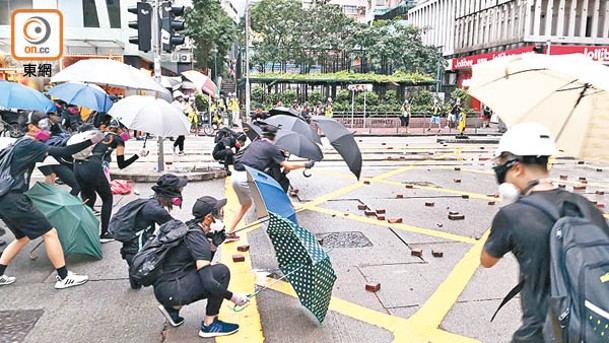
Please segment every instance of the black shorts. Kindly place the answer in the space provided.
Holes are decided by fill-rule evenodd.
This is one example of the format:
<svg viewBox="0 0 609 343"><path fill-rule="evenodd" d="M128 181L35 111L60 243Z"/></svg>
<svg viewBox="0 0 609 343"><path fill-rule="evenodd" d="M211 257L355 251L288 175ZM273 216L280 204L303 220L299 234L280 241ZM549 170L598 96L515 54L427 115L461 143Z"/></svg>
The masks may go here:
<svg viewBox="0 0 609 343"><path fill-rule="evenodd" d="M16 239L27 237L32 240L41 236L51 230L53 226L49 221L33 204L30 198L22 193L16 192L10 192L0 198L0 218L4 221L7 226L13 233Z"/></svg>
<svg viewBox="0 0 609 343"><path fill-rule="evenodd" d="M408 116L405 117L403 116L400 117L401 125L401 126L405 126L403 127L409 126L409 123L410 117Z"/></svg>

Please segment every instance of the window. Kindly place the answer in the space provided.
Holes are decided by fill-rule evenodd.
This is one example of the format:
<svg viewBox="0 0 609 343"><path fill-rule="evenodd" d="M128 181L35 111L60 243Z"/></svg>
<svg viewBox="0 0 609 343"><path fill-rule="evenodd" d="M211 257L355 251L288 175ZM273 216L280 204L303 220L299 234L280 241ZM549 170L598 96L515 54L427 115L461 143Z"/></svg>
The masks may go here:
<svg viewBox="0 0 609 343"><path fill-rule="evenodd" d="M12 11L16 9L21 9L26 8L30 9L33 7L32 0L0 0L0 25L10 25L11 15Z"/></svg>
<svg viewBox="0 0 609 343"><path fill-rule="evenodd" d="M110 23L110 27L113 28L121 28L120 6L120 0L106 0Z"/></svg>
<svg viewBox="0 0 609 343"><path fill-rule="evenodd" d="M347 15L359 15L359 10L357 6L345 5L344 8L344 13Z"/></svg>
<svg viewBox="0 0 609 343"><path fill-rule="evenodd" d="M83 17L84 27L91 27L98 28L100 27L98 18L97 11L95 4L95 0L83 0Z"/></svg>

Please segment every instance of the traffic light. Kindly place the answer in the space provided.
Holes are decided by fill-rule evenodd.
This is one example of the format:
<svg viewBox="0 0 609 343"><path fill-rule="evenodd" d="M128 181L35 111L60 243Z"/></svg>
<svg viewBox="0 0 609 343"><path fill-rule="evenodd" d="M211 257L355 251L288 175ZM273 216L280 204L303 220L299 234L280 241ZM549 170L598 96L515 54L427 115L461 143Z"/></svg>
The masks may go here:
<svg viewBox="0 0 609 343"><path fill-rule="evenodd" d="M151 31L152 9L151 4L143 2L138 2L136 7L132 7L128 8L128 11L137 15L137 21L129 21L128 26L138 31L138 36L129 36L129 42L133 44L137 44L140 51L147 52L151 50Z"/></svg>
<svg viewBox="0 0 609 343"><path fill-rule="evenodd" d="M533 49L533 52L539 54L544 54L545 52L544 45L540 44L536 44Z"/></svg>
<svg viewBox="0 0 609 343"><path fill-rule="evenodd" d="M161 42L163 51L170 52L174 50L175 46L184 44L185 38L176 33L185 29L184 21L175 18L184 15L184 6L172 6L172 2L164 2L162 5L162 9Z"/></svg>

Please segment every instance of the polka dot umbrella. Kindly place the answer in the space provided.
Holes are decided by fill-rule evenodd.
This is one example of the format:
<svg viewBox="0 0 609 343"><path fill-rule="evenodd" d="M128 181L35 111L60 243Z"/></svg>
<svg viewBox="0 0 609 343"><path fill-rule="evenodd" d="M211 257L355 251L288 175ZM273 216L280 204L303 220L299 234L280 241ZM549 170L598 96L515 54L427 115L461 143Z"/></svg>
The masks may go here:
<svg viewBox="0 0 609 343"><path fill-rule="evenodd" d="M322 323L327 313L334 283L337 278L328 255L319 244L316 238L311 232L289 220L269 211L270 220L267 232L273 244L281 271L285 274L297 294L302 305L310 311Z"/></svg>

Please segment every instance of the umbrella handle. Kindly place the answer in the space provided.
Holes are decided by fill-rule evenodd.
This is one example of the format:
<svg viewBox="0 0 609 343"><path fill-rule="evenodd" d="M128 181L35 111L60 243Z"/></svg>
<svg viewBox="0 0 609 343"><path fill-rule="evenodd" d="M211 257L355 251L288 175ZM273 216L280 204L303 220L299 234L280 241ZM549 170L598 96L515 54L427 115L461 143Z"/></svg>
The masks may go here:
<svg viewBox="0 0 609 343"><path fill-rule="evenodd" d="M237 313L241 312L246 308L249 306L250 302L249 302L242 306L240 306L236 304L233 307L233 311ZM249 294L248 297L250 299L256 296L260 291L261 290L254 292L253 294Z"/></svg>
<svg viewBox="0 0 609 343"><path fill-rule="evenodd" d="M308 169L304 169L302 173L304 177L309 178L313 175L309 173L308 175L306 172Z"/></svg>

